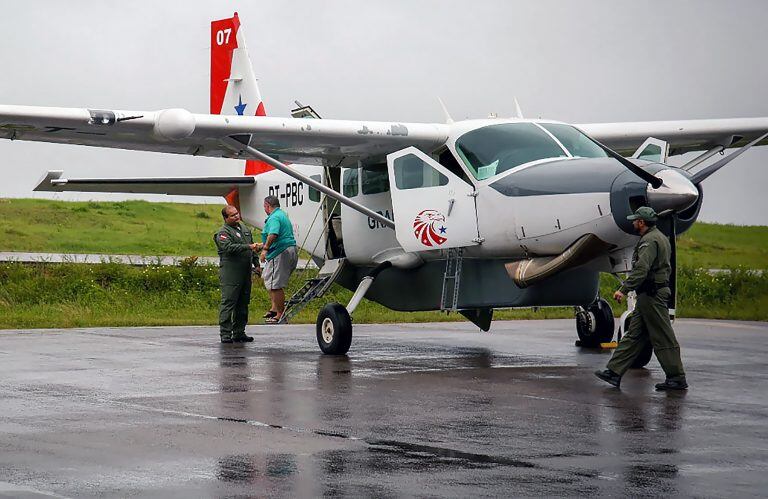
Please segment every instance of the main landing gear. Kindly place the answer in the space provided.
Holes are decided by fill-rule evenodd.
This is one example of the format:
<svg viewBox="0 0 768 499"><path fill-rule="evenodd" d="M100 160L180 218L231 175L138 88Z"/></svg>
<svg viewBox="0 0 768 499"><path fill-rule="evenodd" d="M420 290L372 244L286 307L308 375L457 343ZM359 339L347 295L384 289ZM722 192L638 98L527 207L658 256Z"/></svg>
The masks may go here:
<svg viewBox="0 0 768 499"><path fill-rule="evenodd" d="M331 303L324 306L318 315L316 326L316 334L319 347L324 354L335 355L343 355L347 353L351 345L352 337L352 322L351 315L354 311L380 272L392 266L391 262L387 261L379 265L370 272L368 276L364 277L346 307L338 303Z"/></svg>
<svg viewBox="0 0 768 499"><path fill-rule="evenodd" d="M342 305L338 303L329 303L323 307L318 315L316 326L317 341L321 350L324 354L337 355L342 355L347 353L351 345L352 337L352 322L351 317L346 308Z"/></svg>

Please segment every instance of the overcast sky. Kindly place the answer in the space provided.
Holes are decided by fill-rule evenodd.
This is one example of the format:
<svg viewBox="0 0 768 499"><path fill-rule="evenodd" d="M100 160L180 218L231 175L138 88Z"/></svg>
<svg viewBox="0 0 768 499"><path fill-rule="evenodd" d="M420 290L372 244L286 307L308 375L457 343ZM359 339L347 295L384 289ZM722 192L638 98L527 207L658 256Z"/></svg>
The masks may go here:
<svg viewBox="0 0 768 499"><path fill-rule="evenodd" d="M269 116L288 116L295 98L314 107L325 118L433 122L445 119L435 97L441 96L455 119L514 115L516 96L526 117L542 117L576 123L768 116L768 69L764 54L768 39L768 1L750 1L490 1L221 1L16 1L0 0L3 14L0 18L0 103L105 109L148 110L181 107L197 113L208 113L210 22L238 11ZM38 197L31 190L46 170L63 169L66 176L228 175L242 173L242 164L232 161L4 140L0 141L0 197ZM748 152L705 182L705 200L700 221L768 225L768 146ZM46 194L61 199L129 198L125 195Z"/></svg>

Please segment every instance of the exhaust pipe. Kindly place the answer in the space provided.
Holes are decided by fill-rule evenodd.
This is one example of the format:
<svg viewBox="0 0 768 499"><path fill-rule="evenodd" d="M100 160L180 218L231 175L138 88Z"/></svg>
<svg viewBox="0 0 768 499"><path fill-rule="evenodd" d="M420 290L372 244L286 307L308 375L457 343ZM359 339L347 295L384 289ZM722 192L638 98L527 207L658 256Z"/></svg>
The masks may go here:
<svg viewBox="0 0 768 499"><path fill-rule="evenodd" d="M517 261L505 264L508 274L519 288L524 288L530 286L564 271L584 264L614 248L615 245L605 242L595 235L590 233L579 238L562 253L553 257L538 257L526 260Z"/></svg>

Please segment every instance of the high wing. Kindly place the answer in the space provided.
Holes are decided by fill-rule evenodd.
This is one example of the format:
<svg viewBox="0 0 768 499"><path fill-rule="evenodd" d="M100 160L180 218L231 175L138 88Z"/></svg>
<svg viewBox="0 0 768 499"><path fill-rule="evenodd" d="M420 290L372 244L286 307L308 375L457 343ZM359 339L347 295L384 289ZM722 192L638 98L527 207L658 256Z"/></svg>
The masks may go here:
<svg viewBox="0 0 768 499"><path fill-rule="evenodd" d="M358 159L384 155L411 146L427 149L435 148L447 141L449 125L432 124L307 119L193 114L179 108L157 111L122 111L0 105L0 138L70 144L215 157L236 157L237 153L225 145L226 137L250 135L250 146L279 159L286 160L303 157L319 157L335 163L354 164Z"/></svg>
<svg viewBox="0 0 768 499"><path fill-rule="evenodd" d="M63 171L57 170L47 172L35 188L36 191L62 192L66 191L85 192L112 192L210 196L225 196L237 187L256 184L256 176L206 177L178 177L116 178L62 178Z"/></svg>
<svg viewBox="0 0 768 499"><path fill-rule="evenodd" d="M225 139L235 135L250 136L250 146L283 161L304 157L319 157L334 165L353 165L357 160L385 155L412 146L427 151L443 145L450 135L451 124L437 124L364 121L194 114L182 109L170 109L158 111L123 111L2 105L0 109L0 138L72 144L215 157L236 157L238 153L226 145ZM768 129L768 118L737 118L727 119L582 124L576 126L605 145L624 153L630 153L651 136L669 142L671 155L719 146L738 148ZM767 139L756 145L768 145Z"/></svg>
<svg viewBox="0 0 768 499"><path fill-rule="evenodd" d="M590 136L617 151L629 155L648 138L652 137L666 141L670 146L670 156L698 150L706 150L719 146L726 148L740 147L768 131L768 117L754 118L713 119L695 120L634 122L579 124L575 125ZM768 140L763 140L754 145L768 145Z"/></svg>

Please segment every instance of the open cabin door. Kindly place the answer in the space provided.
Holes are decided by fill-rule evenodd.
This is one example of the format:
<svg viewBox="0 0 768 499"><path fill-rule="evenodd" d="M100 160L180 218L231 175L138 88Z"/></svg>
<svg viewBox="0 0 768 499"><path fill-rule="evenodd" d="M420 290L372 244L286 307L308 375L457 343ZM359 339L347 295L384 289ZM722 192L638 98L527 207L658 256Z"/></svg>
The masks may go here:
<svg viewBox="0 0 768 499"><path fill-rule="evenodd" d="M387 156L387 161L397 241L405 251L412 252L470 246L480 244L474 188L415 147L410 147Z"/></svg>

